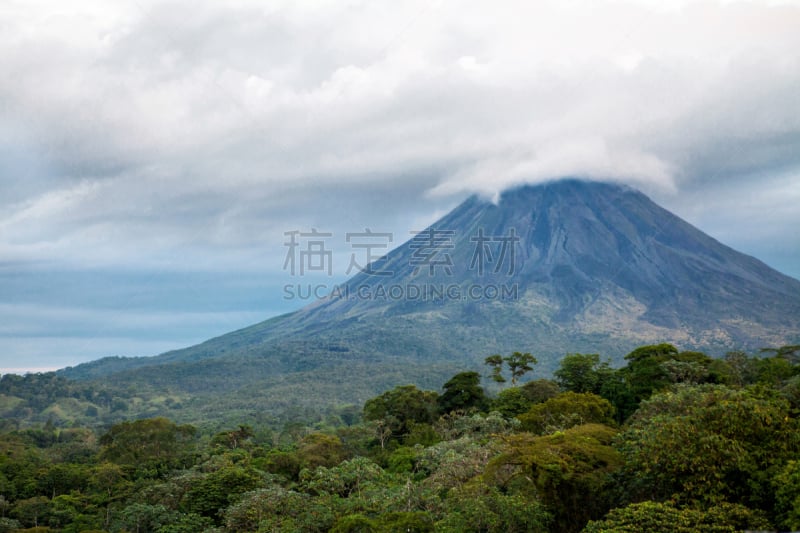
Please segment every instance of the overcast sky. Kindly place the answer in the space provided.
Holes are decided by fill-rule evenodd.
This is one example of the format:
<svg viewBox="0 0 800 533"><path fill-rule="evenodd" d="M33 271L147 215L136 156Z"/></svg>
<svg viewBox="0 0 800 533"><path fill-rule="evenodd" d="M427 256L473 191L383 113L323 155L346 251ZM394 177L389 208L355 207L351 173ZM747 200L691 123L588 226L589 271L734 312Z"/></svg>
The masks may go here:
<svg viewBox="0 0 800 533"><path fill-rule="evenodd" d="M286 299L281 285L295 281L284 269L284 232L314 228L339 235L366 228L394 233L394 247L475 192L490 196L511 185L568 175L628 183L721 241L800 278L800 5L796 2L695 2L634 1L474 2L450 0L147 2L4 0L0 14L0 371L58 368L108 355L152 355L191 344L301 306L305 301ZM321 281L334 282L346 278L342 267Z"/></svg>

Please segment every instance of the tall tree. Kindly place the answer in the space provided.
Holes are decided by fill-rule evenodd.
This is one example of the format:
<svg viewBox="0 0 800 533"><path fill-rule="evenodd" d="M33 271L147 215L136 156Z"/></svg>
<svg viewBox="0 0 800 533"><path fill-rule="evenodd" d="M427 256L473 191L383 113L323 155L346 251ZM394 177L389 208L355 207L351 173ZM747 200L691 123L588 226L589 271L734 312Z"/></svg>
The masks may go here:
<svg viewBox="0 0 800 533"><path fill-rule="evenodd" d="M370 421L376 421L387 426L390 430L393 438L401 439L409 435L416 424L430 424L436 419L438 411L437 401L438 396L435 392L423 391L413 385L397 386L395 388L367 401L364 407L364 419Z"/></svg>
<svg viewBox="0 0 800 533"><path fill-rule="evenodd" d="M454 376L443 385L444 393L439 396L438 401L440 412L445 414L457 410L483 409L487 402L485 391L480 385L480 376L479 372L469 371L459 373Z"/></svg>
<svg viewBox="0 0 800 533"><path fill-rule="evenodd" d="M485 358L485 364L491 367L491 377L495 382L499 383L503 383L507 380L502 376L502 371L504 360L502 356L498 354L494 354L489 356Z"/></svg>
<svg viewBox="0 0 800 533"><path fill-rule="evenodd" d="M561 361L559 368L553 373L560 385L564 390L580 393L599 393L605 378L609 376L612 371L606 361L601 363L599 354L585 354L575 353L566 355Z"/></svg>
<svg viewBox="0 0 800 533"><path fill-rule="evenodd" d="M511 376L511 382L512 386L515 386L518 380L526 373L533 370L533 365L538 363L537 359L529 353L514 352L509 356L505 357L504 360L508 365Z"/></svg>
<svg viewBox="0 0 800 533"><path fill-rule="evenodd" d="M517 381L525 374L533 369L533 366L538 362L536 358L529 353L523 353L517 351L508 356L504 357L498 354L492 355L486 358L484 362L492 368L491 378L498 383L502 383L506 382L506 378L502 374L504 365L508 367L511 378L511 382L512 386L516 386Z"/></svg>

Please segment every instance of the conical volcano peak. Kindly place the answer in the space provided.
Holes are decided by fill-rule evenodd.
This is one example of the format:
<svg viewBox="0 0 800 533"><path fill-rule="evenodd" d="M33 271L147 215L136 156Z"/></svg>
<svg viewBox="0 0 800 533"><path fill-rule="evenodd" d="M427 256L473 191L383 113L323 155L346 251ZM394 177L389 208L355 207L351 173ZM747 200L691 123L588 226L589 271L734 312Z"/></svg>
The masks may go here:
<svg viewBox="0 0 800 533"><path fill-rule="evenodd" d="M726 340L732 347L738 342L750 341L764 323L780 324L800 315L800 283L775 271L755 259L730 249L651 201L646 195L626 185L569 178L505 190L496 205L474 195L427 229L425 235L441 237L442 249L417 237L394 250L384 262L394 274L388 279L359 275L347 282L346 297L335 297L310 309L311 315L335 321L337 316L412 316L434 312L454 318L468 314L472 320L490 307L523 314L531 312L531 302L536 302L536 320L554 327L601 333L611 327L616 334L637 336L643 331L675 338L691 339L699 347L707 336ZM398 288L399 298L353 298L352 294L385 294L393 287L414 288L415 293L433 284L457 288L453 297L410 299ZM514 296L503 301L490 298L464 298L464 291L476 288ZM446 268L419 269L420 260L436 256ZM792 328L780 330L785 337Z"/></svg>
<svg viewBox="0 0 800 533"><path fill-rule="evenodd" d="M525 185L504 191L496 204L474 195L445 216L379 260L380 276L363 270L326 297L299 310L192 347L153 358L152 364L208 358L247 357L299 369L356 362L408 365L479 364L487 354L524 350L537 353L543 373L554 369L559 358L568 352L602 353L621 363L623 355L639 345L669 342L683 349L698 349L712 354L800 343L800 282L777 272L756 259L729 248L658 205L636 189L623 185L565 178L536 185Z"/></svg>

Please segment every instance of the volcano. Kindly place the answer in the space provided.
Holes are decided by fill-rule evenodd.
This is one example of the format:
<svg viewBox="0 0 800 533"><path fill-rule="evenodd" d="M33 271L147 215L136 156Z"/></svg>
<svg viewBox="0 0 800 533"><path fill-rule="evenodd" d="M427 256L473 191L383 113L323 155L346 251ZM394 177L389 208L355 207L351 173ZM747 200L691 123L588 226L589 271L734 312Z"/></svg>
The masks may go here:
<svg viewBox="0 0 800 533"><path fill-rule="evenodd" d="M324 298L297 311L210 340L196 346L148 358L106 359L62 371L67 377L124 380L135 378L189 390L233 390L245 383L284 388L291 398L293 384L310 381L330 387L337 398L336 384L358 379L363 394L402 382L441 383L441 377L451 371L479 367L486 355L519 351L533 352L539 359L538 373L549 374L567 352L599 353L617 363L637 345L666 342L718 356L729 350L751 350L800 342L800 282L774 270L758 260L727 247L658 205L637 190L621 185L568 179L508 190L495 203L473 195L423 232L371 264Z"/></svg>

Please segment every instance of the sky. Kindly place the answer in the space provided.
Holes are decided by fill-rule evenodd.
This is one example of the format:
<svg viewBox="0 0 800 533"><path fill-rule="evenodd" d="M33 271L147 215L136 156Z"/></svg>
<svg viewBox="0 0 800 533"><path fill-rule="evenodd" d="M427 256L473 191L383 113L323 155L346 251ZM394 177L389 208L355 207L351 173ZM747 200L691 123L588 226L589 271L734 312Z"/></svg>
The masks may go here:
<svg viewBox="0 0 800 533"><path fill-rule="evenodd" d="M395 247L474 193L491 197L511 186L568 176L627 183L727 245L756 257L786 274L800 279L800 2L608 0L535 2L430 0L166 2L3 0L0 13L0 373L61 368L105 356L145 356L183 347L303 306L309 299L286 296L286 283L329 284L346 280L346 232L391 232ZM336 269L297 279L286 268L286 232L331 232Z"/></svg>

